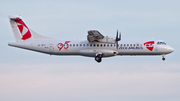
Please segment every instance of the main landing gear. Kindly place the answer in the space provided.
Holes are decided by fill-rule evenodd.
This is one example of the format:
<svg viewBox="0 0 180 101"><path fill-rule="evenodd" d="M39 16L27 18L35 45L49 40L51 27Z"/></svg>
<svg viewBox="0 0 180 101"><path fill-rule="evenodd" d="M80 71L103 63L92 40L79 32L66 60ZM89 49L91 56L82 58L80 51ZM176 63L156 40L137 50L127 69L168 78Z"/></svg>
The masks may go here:
<svg viewBox="0 0 180 101"><path fill-rule="evenodd" d="M102 60L102 54L98 54L95 58L95 59L99 64Z"/></svg>

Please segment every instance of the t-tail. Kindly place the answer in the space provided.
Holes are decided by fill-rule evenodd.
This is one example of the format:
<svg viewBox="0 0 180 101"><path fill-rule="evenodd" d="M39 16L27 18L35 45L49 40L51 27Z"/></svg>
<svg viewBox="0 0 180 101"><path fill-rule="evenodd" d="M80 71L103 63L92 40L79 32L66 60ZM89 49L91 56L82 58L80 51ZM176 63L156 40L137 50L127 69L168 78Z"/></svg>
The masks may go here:
<svg viewBox="0 0 180 101"><path fill-rule="evenodd" d="M52 39L52 38L45 37L38 34L28 27L24 22L21 16L15 15L9 15L10 22L13 32L16 42L29 41L39 40L43 40Z"/></svg>

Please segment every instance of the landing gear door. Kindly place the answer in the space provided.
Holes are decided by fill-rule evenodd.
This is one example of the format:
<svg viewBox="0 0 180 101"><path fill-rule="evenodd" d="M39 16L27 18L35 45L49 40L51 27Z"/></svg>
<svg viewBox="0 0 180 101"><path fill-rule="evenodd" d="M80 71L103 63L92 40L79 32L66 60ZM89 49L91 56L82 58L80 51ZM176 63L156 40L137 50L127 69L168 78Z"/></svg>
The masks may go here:
<svg viewBox="0 0 180 101"><path fill-rule="evenodd" d="M54 52L54 45L53 44L49 44L49 52Z"/></svg>

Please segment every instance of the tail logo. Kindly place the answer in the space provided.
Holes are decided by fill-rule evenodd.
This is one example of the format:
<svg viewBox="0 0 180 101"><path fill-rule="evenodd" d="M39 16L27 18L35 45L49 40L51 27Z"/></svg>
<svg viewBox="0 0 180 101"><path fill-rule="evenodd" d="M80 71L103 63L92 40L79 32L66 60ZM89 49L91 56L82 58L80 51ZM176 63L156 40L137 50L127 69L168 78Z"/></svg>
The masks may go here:
<svg viewBox="0 0 180 101"><path fill-rule="evenodd" d="M146 46L147 49L151 51L153 50L154 46L154 41L148 41L150 42L146 42L145 41L144 46Z"/></svg>
<svg viewBox="0 0 180 101"><path fill-rule="evenodd" d="M17 27L18 27L20 32L22 36L22 38L20 39L24 40L29 39L31 37L31 33L29 29L26 25L21 19L17 18L16 18L15 22L17 23Z"/></svg>

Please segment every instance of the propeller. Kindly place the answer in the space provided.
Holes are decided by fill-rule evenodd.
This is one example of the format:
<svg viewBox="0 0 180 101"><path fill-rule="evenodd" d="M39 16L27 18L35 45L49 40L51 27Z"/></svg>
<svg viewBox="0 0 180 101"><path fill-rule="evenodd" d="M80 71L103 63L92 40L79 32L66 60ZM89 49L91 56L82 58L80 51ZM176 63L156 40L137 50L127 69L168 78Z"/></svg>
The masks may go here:
<svg viewBox="0 0 180 101"><path fill-rule="evenodd" d="M118 38L118 31L117 29L116 41L115 39L116 49L118 49L118 41L122 40L121 39L121 31Z"/></svg>

